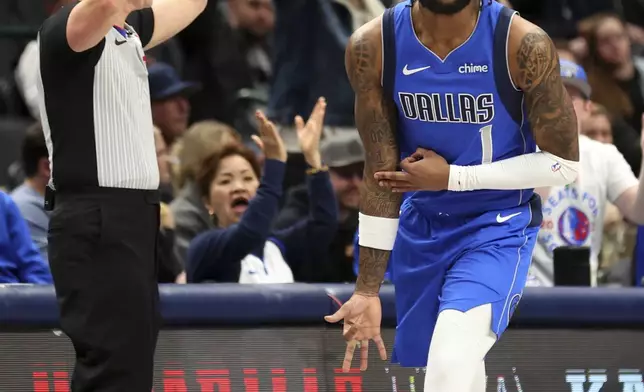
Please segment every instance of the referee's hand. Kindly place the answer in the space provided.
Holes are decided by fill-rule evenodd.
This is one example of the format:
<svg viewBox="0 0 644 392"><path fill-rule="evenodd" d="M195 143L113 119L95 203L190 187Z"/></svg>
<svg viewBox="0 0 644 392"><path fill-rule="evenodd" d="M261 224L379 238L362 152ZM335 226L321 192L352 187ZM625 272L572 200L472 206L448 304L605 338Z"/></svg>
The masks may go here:
<svg viewBox="0 0 644 392"><path fill-rule="evenodd" d="M253 135L252 139L264 153L266 159L271 159L286 162L287 158L287 152L283 141L275 125L270 121L266 117L261 111L257 111L256 115L259 125L259 135Z"/></svg>

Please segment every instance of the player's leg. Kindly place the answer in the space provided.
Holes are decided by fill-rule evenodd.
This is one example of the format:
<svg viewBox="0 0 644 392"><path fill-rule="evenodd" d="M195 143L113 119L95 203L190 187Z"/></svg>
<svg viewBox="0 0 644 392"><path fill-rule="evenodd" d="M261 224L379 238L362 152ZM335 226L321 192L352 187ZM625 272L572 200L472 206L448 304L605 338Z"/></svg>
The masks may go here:
<svg viewBox="0 0 644 392"><path fill-rule="evenodd" d="M498 212L492 212L470 220L460 227L455 227L450 235L456 245L465 251L458 256L447 272L441 295L441 307L429 354L425 390L433 392L447 392L481 390L485 389L485 377L476 377L484 357L508 325L510 317L519 301L526 281L532 253L541 221L539 204L537 198L534 202L506 211L505 217L515 214L513 219L499 223L496 217Z"/></svg>
<svg viewBox="0 0 644 392"><path fill-rule="evenodd" d="M484 361L480 361L477 372L473 380L472 385L468 392L485 392L486 390L487 381L485 363Z"/></svg>
<svg viewBox="0 0 644 392"><path fill-rule="evenodd" d="M396 309L398 322L392 356L392 360L404 367L410 367L421 368L426 366L427 354L439 309L440 303L439 298L444 282L444 277L449 265L441 260L441 253L435 253L438 248L435 243L429 222L424 216L420 215L410 203L403 203L400 219L400 223L395 245L390 258L392 276L396 291Z"/></svg>
<svg viewBox="0 0 644 392"><path fill-rule="evenodd" d="M492 320L492 308L490 304L485 304L464 312L453 309L446 309L439 314L432 338L429 352L425 382L425 391L437 392L476 391L485 391L485 376L483 361L486 355L496 341L496 335L492 332L490 327Z"/></svg>

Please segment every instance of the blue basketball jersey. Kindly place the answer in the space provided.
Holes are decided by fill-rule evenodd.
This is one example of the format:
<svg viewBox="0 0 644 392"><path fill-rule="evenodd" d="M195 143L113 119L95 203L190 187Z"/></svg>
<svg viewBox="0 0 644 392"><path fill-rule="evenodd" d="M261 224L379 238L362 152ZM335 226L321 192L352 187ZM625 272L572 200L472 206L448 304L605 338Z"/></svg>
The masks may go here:
<svg viewBox="0 0 644 392"><path fill-rule="evenodd" d="M484 0L476 27L469 39L450 53L443 60L422 44L414 32L411 14L412 2L408 0L386 11L383 17L383 86L385 93L395 101L398 114L398 139L402 160L420 147L432 150L445 158L449 164L466 166L485 164L537 151L524 111L523 93L514 86L508 69L507 44L511 20L515 12L494 1L490 4ZM419 210L431 214L441 213L459 215L473 215L493 210L502 210L527 203L531 198L533 189L504 191L497 190L421 192L406 195Z"/></svg>

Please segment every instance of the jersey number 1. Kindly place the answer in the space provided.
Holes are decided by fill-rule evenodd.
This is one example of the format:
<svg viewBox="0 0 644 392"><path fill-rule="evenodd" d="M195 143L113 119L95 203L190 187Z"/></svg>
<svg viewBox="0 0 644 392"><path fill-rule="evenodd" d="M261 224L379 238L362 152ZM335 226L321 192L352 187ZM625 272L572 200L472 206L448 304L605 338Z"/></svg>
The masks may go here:
<svg viewBox="0 0 644 392"><path fill-rule="evenodd" d="M492 140L492 125L487 125L479 130L481 139L482 151L482 155L481 164L488 164L492 162L493 149Z"/></svg>

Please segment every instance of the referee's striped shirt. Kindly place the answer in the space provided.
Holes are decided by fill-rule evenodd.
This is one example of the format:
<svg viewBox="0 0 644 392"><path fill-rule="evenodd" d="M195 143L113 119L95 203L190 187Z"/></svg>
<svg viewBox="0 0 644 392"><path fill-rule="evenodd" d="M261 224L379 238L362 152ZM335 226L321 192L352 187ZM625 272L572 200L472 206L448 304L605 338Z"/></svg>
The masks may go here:
<svg viewBox="0 0 644 392"><path fill-rule="evenodd" d="M57 190L91 187L106 187L140 189L157 189L159 185L159 175L154 140L146 62L143 47L150 41L154 28L154 20L151 8L132 13L128 18L126 26L113 28L97 46L82 53L76 53L69 47L66 36L66 24L75 3L65 7L45 21L38 35L40 54L39 95L41 118L48 149L51 168L51 186Z"/></svg>

